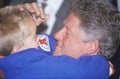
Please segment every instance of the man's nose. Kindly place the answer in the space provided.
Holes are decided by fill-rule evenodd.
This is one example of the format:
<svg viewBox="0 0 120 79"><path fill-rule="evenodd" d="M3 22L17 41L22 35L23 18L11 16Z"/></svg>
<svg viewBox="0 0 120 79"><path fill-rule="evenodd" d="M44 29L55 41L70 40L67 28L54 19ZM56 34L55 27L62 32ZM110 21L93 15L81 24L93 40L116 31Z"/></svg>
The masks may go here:
<svg viewBox="0 0 120 79"><path fill-rule="evenodd" d="M54 36L56 40L63 40L63 39L65 32L65 28L62 28L62 29L55 33Z"/></svg>

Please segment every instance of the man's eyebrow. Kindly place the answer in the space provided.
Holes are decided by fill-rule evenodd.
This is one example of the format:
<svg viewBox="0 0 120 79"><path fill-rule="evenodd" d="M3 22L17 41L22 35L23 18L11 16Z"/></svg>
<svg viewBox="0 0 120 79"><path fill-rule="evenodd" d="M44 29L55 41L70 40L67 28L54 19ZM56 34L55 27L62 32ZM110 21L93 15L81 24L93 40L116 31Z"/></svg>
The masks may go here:
<svg viewBox="0 0 120 79"><path fill-rule="evenodd" d="M68 27L69 26L64 24L64 26L67 30L68 31L72 33L71 29Z"/></svg>
<svg viewBox="0 0 120 79"><path fill-rule="evenodd" d="M65 28L69 30L71 32L70 28L68 26L70 25L66 25L65 21L66 23L66 20L64 20L63 24Z"/></svg>

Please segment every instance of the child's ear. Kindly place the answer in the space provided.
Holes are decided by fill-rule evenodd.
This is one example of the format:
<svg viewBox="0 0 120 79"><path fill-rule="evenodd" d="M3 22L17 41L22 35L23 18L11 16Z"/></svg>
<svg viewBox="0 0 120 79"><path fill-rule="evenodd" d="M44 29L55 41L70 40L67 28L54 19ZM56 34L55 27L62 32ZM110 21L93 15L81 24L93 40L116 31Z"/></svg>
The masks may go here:
<svg viewBox="0 0 120 79"><path fill-rule="evenodd" d="M92 40L94 41L89 41L88 43L88 47L87 54L95 55L96 54L99 52L99 41L97 40Z"/></svg>

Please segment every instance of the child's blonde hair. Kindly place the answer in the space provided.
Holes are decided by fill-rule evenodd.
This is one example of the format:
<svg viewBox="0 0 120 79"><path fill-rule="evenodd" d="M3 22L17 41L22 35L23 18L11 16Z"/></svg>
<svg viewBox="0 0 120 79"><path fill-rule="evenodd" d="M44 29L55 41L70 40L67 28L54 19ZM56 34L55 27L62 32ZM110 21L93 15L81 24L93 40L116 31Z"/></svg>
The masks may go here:
<svg viewBox="0 0 120 79"><path fill-rule="evenodd" d="M1 8L0 11L0 54L1 56L5 56L10 54L14 46L17 45L22 46L24 44L24 40L31 34L30 32L30 28L28 24L28 20L27 22L26 20L32 17L30 13L26 10L22 11L18 10L16 7L12 6L8 6L4 8Z"/></svg>

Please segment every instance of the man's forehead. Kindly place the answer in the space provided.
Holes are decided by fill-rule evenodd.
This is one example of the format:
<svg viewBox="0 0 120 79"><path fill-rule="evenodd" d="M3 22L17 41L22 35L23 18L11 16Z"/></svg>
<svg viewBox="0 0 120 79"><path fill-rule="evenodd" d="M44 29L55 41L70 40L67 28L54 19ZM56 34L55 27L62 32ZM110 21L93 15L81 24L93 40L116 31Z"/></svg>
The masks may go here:
<svg viewBox="0 0 120 79"><path fill-rule="evenodd" d="M64 25L72 24L75 25L79 25L80 23L79 18L78 17L73 14L75 13L70 13L64 21Z"/></svg>

